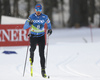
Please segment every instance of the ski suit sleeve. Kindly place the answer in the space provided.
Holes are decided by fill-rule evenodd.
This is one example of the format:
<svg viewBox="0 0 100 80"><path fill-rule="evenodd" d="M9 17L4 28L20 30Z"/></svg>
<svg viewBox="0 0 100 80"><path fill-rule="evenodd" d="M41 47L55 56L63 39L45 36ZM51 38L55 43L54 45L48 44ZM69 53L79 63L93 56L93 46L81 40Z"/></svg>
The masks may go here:
<svg viewBox="0 0 100 80"><path fill-rule="evenodd" d="M47 15L46 25L47 24L49 31L51 28L51 23L49 18L48 17Z"/></svg>
<svg viewBox="0 0 100 80"><path fill-rule="evenodd" d="M29 23L31 20L31 14L26 21L25 24L26 25L28 25L23 27L24 29L28 29L30 27Z"/></svg>

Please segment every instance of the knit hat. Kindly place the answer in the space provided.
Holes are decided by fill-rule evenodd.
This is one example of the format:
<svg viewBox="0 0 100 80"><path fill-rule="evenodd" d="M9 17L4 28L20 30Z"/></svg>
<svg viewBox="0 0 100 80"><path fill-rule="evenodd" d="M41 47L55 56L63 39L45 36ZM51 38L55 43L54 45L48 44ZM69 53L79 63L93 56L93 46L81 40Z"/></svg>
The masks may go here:
<svg viewBox="0 0 100 80"><path fill-rule="evenodd" d="M41 4L37 4L35 7L35 9L42 10L42 5Z"/></svg>

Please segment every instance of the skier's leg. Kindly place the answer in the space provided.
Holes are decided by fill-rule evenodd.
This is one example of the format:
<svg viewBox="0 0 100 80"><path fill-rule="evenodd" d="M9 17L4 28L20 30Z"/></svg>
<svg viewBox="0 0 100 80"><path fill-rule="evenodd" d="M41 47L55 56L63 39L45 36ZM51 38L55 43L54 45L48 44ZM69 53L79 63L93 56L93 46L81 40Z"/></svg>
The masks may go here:
<svg viewBox="0 0 100 80"><path fill-rule="evenodd" d="M41 37L40 37L38 45L39 45L39 51L40 59L41 69L41 73L43 77L46 77L45 66L45 58L44 54L45 44L45 37L43 36Z"/></svg>
<svg viewBox="0 0 100 80"><path fill-rule="evenodd" d="M31 76L33 76L33 67L32 69L33 65L34 57L34 52L36 48L36 42L37 44L36 40L37 41L35 37L31 36L30 39L30 47L31 45L30 52L30 60L29 58L31 66L31 68L30 66Z"/></svg>
<svg viewBox="0 0 100 80"><path fill-rule="evenodd" d="M35 37L30 37L30 48L31 46L30 51L30 58L33 64L34 58L34 52L36 48L37 42L35 41L37 41Z"/></svg>
<svg viewBox="0 0 100 80"><path fill-rule="evenodd" d="M34 52L36 47L34 46L35 47L31 47L30 50L30 58L33 64L34 58Z"/></svg>
<svg viewBox="0 0 100 80"><path fill-rule="evenodd" d="M38 44L39 46L39 50L40 62L42 68L44 69L45 67L45 58L44 54L45 44L45 36L41 36L43 37L40 37Z"/></svg>

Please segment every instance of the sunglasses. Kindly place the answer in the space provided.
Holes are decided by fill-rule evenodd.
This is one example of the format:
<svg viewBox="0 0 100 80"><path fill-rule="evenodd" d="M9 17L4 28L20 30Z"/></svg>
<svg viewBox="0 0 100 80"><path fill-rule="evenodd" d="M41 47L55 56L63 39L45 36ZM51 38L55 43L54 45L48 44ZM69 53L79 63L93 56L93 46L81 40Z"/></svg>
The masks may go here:
<svg viewBox="0 0 100 80"><path fill-rule="evenodd" d="M43 10L36 9L37 13L39 11L40 12Z"/></svg>

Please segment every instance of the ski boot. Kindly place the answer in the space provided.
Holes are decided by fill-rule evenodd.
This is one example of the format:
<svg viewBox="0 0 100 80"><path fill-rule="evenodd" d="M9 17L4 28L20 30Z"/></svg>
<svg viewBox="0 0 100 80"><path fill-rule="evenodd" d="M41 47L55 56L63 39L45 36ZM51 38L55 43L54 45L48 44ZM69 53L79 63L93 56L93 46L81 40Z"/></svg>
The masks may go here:
<svg viewBox="0 0 100 80"><path fill-rule="evenodd" d="M42 77L49 79L47 78L51 78L48 76L47 76L44 68L43 67L41 71Z"/></svg>

